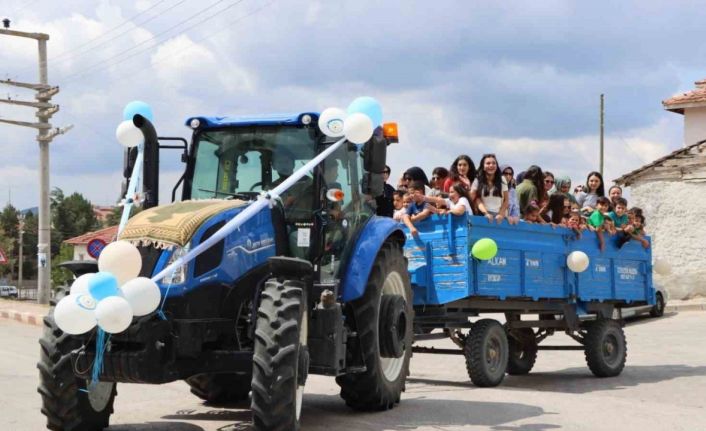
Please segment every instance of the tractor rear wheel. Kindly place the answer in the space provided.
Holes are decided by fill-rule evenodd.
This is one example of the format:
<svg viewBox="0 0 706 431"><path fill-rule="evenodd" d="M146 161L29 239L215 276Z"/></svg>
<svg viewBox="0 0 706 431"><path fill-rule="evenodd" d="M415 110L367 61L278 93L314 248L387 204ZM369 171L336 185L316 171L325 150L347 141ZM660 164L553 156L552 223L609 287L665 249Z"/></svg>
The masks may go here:
<svg viewBox="0 0 706 431"><path fill-rule="evenodd" d="M44 333L40 341L40 359L37 365L40 376L38 391L43 399L41 411L47 418L47 428L56 431L88 431L101 430L109 426L109 418L113 411L113 405L116 394L116 384L112 382L99 382L92 386L88 381L78 378L74 374L71 361L71 352L81 347L81 340L60 330L53 319L53 307L44 319Z"/></svg>
<svg viewBox="0 0 706 431"><path fill-rule="evenodd" d="M186 383L190 386L191 393L202 399L208 403L216 404L242 401L248 398L251 387L251 375L242 375L231 373L212 373L210 374L199 374L186 379Z"/></svg>
<svg viewBox="0 0 706 431"><path fill-rule="evenodd" d="M411 287L407 267L407 263L399 243L388 241L381 248L376 257L363 296L353 301L348 308L349 320L355 322L361 352L366 370L361 373L353 373L337 377L336 382L341 388L340 394L348 406L356 410L367 411L387 410L399 403L408 373L413 339L413 315Z"/></svg>
<svg viewBox="0 0 706 431"><path fill-rule="evenodd" d="M308 319L305 283L301 281L269 279L265 284L260 297L260 304L258 308L253 361L252 396L251 406L255 430L261 431L291 431L299 429L304 385L308 374L309 356L307 347L308 327Z"/></svg>

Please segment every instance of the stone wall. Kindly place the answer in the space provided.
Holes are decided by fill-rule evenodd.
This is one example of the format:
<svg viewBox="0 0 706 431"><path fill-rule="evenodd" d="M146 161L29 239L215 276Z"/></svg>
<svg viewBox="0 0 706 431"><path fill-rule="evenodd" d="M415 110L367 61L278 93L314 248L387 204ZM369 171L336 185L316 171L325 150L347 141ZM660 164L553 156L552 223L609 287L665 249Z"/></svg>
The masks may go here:
<svg viewBox="0 0 706 431"><path fill-rule="evenodd" d="M671 265L672 273L666 276L654 275L655 284L664 286L672 299L684 299L699 295L706 295L706 182L691 183L674 181L641 181L631 186L629 207L637 206L643 209L646 220L646 230L652 238L653 248L653 259L664 259Z"/></svg>

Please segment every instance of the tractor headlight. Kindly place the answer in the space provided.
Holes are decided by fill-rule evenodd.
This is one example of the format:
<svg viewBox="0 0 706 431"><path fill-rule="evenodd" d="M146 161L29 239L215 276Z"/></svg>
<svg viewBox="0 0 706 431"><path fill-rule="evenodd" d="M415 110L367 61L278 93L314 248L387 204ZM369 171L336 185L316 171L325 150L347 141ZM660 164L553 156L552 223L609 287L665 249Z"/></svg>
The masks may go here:
<svg viewBox="0 0 706 431"><path fill-rule="evenodd" d="M174 284L183 284L186 280L186 275L188 263L177 268L169 274L163 279L163 283L167 285ZM184 247L177 247L172 254L167 263L167 267L173 263L178 259L184 256L189 250L189 243Z"/></svg>

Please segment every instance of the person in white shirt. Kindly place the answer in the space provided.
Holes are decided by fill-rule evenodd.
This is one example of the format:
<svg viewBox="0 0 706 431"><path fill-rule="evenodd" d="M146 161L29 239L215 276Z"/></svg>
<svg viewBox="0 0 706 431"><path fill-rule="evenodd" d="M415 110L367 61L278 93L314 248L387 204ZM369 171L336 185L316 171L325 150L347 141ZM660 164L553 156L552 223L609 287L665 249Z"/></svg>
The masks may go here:
<svg viewBox="0 0 706 431"><path fill-rule="evenodd" d="M445 198L432 196L426 196L425 200L438 206L443 206L447 209L442 209L437 212L440 214L464 215L463 214L473 215L469 199L469 190L461 183L454 183L449 190L449 197Z"/></svg>
<svg viewBox="0 0 706 431"><path fill-rule="evenodd" d="M480 168L474 181L471 187L471 201L475 203L479 212L486 217L491 222L494 220L499 223L506 218L509 204L508 189L508 184L501 174L495 154L484 154L480 162Z"/></svg>

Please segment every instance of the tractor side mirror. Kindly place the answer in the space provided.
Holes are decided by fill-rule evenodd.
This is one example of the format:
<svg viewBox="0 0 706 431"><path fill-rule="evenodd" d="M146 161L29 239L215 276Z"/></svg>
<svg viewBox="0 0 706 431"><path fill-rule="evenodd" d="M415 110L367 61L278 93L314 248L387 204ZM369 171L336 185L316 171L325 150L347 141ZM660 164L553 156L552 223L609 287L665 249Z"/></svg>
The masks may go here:
<svg viewBox="0 0 706 431"><path fill-rule="evenodd" d="M382 129L378 127L370 140L364 144L363 150L364 158L364 170L372 173L381 174L385 170L386 162L387 140L382 133Z"/></svg>
<svg viewBox="0 0 706 431"><path fill-rule="evenodd" d="M367 172L363 175L362 184L362 193L376 197L381 196L384 191L384 180L382 174Z"/></svg>

